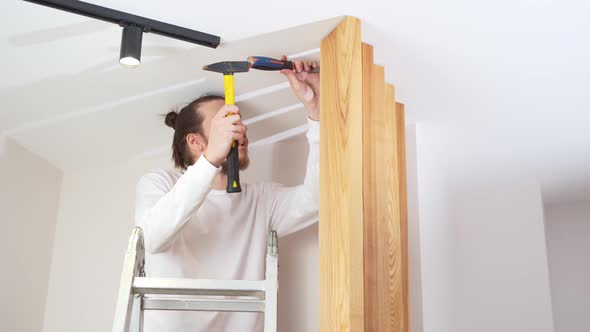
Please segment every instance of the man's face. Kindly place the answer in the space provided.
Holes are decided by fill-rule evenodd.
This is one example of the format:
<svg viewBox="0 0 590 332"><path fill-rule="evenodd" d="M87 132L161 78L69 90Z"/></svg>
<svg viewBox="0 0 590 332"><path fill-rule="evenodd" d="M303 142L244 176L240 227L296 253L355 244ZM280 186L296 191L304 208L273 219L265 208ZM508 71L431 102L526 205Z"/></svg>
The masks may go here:
<svg viewBox="0 0 590 332"><path fill-rule="evenodd" d="M203 104L199 107L199 111L204 116L203 125L203 129L205 136L207 142L208 142L209 136L210 131L211 121L224 104L224 100L214 100ZM238 150L240 170L243 170L247 168L250 162L248 154L248 140L246 135L243 143L239 145ZM224 170L226 166L224 161L221 166ZM206 151L206 145L205 148Z"/></svg>

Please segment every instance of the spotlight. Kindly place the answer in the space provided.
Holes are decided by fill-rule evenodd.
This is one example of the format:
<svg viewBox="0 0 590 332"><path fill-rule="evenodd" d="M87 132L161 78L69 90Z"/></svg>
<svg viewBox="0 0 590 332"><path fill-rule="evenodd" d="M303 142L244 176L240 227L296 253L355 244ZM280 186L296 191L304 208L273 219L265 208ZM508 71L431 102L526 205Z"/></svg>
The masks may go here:
<svg viewBox="0 0 590 332"><path fill-rule="evenodd" d="M140 63L142 36L143 33L154 33L159 35L184 41L216 49L222 39L218 36L212 35L163 22L104 7L81 1L73 0L24 0L29 2L76 14L112 23L123 26L123 32L120 57L120 63L126 67L137 67Z"/></svg>
<svg viewBox="0 0 590 332"><path fill-rule="evenodd" d="M141 61L141 50L142 44L143 28L138 26L132 25L128 25L123 28L122 32L122 36L120 54L120 64L128 68L134 68L140 65Z"/></svg>

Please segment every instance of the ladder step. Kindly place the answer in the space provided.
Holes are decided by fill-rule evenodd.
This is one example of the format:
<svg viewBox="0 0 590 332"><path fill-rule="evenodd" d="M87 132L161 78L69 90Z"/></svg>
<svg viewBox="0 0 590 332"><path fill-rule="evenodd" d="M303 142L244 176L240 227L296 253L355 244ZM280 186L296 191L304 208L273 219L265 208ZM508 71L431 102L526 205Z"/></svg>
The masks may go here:
<svg viewBox="0 0 590 332"><path fill-rule="evenodd" d="M178 278L135 277L133 281L132 292L135 294L157 294L180 295L201 295L206 296L210 295L217 296L255 296L264 298L265 290L265 281L235 280L190 279Z"/></svg>
<svg viewBox="0 0 590 332"><path fill-rule="evenodd" d="M264 312L265 306L264 300L248 300L226 299L213 300L209 299L179 299L157 298L144 297L142 300L142 310L162 310L185 311L215 311L238 312Z"/></svg>

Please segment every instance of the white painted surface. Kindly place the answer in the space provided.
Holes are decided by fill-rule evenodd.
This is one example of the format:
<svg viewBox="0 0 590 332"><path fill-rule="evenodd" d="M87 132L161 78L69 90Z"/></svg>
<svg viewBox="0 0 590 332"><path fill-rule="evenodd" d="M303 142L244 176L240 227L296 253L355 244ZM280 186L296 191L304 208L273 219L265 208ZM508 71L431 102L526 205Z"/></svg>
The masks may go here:
<svg viewBox="0 0 590 332"><path fill-rule="evenodd" d="M135 189L135 184L144 171L154 167L169 167L170 163L166 158L146 158L119 165L67 173L64 179L61 212L57 227L53 261L48 296L44 332L107 331L111 328L115 300L126 243L132 227ZM317 227L312 227L283 239L280 243L280 331L312 331L317 329L317 277ZM254 182L258 181L279 180L289 185L298 184L303 178L307 150L305 137L301 135L274 146L268 146L251 149L252 162L249 170L243 174L244 181ZM300 110L299 115L305 119L305 115Z"/></svg>
<svg viewBox="0 0 590 332"><path fill-rule="evenodd" d="M58 208L62 172L52 165L10 140L5 140L0 155L0 229L0 259L2 266L0 277L0 319L2 331L36 332L42 329L45 310L50 263Z"/></svg>
<svg viewBox="0 0 590 332"><path fill-rule="evenodd" d="M250 55L264 54L268 56L295 55L304 53L307 59L317 59L320 36L333 28L341 18L335 18L270 33L261 34L245 39L226 41L217 50L201 47L193 47L153 61L144 61L140 67L132 70L118 66L108 69L94 68L62 76L55 76L45 80L29 82L25 85L0 88L0 107L6 110L20 110L0 113L0 131L67 171L88 167L107 166L124 161L133 156L143 156L168 146L168 128L162 128L160 115L166 113L173 108L180 108L204 93L223 93L223 81L222 74L202 70L202 66L224 60L244 60ZM244 119L253 119L299 103L286 84L286 78L277 73L254 70L248 73L236 74L236 92ZM280 112L274 116L252 124L249 129L252 142L306 123L305 119L293 116L292 112ZM52 9L42 8L24 2L10 5L25 11L42 9L47 13L55 13ZM149 55L150 43L150 35L146 35L144 47ZM51 33L40 32L39 36L51 39ZM83 158L75 158L90 150L94 152ZM47 138L38 141L32 133ZM12 83L25 74L23 69L22 76L16 76ZM76 25L78 31L86 31Z"/></svg>
<svg viewBox="0 0 590 332"><path fill-rule="evenodd" d="M510 178L501 176L493 171L470 175L471 165L457 166L449 161L460 145L448 144L443 131L424 125L418 125L417 129L421 259L424 331L431 332L494 332L498 331L515 332L529 331L542 332L552 332L553 326L541 195L538 185L523 178ZM469 137L464 135L466 145Z"/></svg>
<svg viewBox="0 0 590 332"><path fill-rule="evenodd" d="M140 167L129 165L121 165L108 168L93 169L77 172L69 172L64 175L59 217L56 229L43 332L98 331L102 332L111 330L115 303L126 246L133 224L133 214L135 187L138 177L138 169L149 168L149 164L145 163Z"/></svg>
<svg viewBox="0 0 590 332"><path fill-rule="evenodd" d="M471 2L462 0L409 2L357 1L324 2L301 0L292 11L275 2L224 1L224 11L217 2L186 1L142 2L127 0L92 0L97 3L221 35L229 44L214 52L149 34L144 40L144 62L138 70L124 71L117 63L121 30L112 26L20 1L0 2L6 28L0 31L0 109L0 129L37 154L68 170L58 226L49 295L45 331L65 331L76 324L97 331L108 330L112 294L98 292L95 303L81 291L85 286L71 276L86 276L113 291L130 223L132 192L122 188L114 198L106 181L111 174L120 185L131 189L136 177L155 158L164 163L170 133L157 116L205 91L220 90L221 79L215 75L203 79L192 70L214 60L239 59L254 53L274 56L316 48L328 23L275 32L283 29L345 13L362 18L364 39L374 44L376 61L386 67L387 80L397 85L397 97L406 104L408 122L420 124L417 144L420 205L420 225L425 331L464 331L479 319L478 331L494 330L503 318L515 328L545 330L549 317L541 251L537 208L538 192L524 183L540 183L544 198L552 202L590 197L590 130L590 100L585 92L590 84L590 44L585 42L590 25L587 15L590 3L575 0L557 1L504 0L492 2ZM251 117L295 104L278 90L250 102ZM281 77L258 73L237 78L238 93L249 93L282 83ZM288 112L270 125L263 121L249 132L263 138L298 125ZM521 245L514 234L497 234L502 229L490 229L502 217L503 226L514 226L523 237ZM519 272L502 279L495 267L510 267ZM468 253L477 253L478 265L473 265ZM67 299L82 299L80 310ZM467 290L479 295L475 302L467 296ZM465 220L478 220L477 228ZM270 163L262 168L273 172ZM505 283L490 280L493 275ZM523 281L530 274L538 277ZM100 311L99 319L91 309ZM104 247L105 240L114 245ZM502 183L502 190L493 187Z"/></svg>
<svg viewBox="0 0 590 332"><path fill-rule="evenodd" d="M279 243L279 332L317 331L319 324L318 318L319 284L318 229L315 225L281 239ZM246 175L250 182L267 181L275 181L289 185L296 185L302 182L304 177L306 157L308 152L307 143L303 134L270 146L260 147L252 157L257 162L256 168L252 167Z"/></svg>
<svg viewBox="0 0 590 332"><path fill-rule="evenodd" d="M420 209L420 205L418 199L419 194L418 189L417 155L416 136L416 125L410 125L406 127L406 149L408 204L408 247L409 281L410 323L410 331L415 332L423 332L423 311L422 288L422 264L421 260Z"/></svg>
<svg viewBox="0 0 590 332"><path fill-rule="evenodd" d="M553 312L555 323L555 332L585 332L589 330L590 322L590 200L557 204L550 204L545 206L545 218L553 307Z"/></svg>
<svg viewBox="0 0 590 332"><path fill-rule="evenodd" d="M168 160L159 158L145 158L117 166L67 173L64 179L60 218L58 222L44 328L44 332L104 331L110 329L124 251L132 227L135 183L144 171L153 167L168 167ZM318 263L318 229L315 225L280 240L279 299L279 332L317 331L319 325L318 320L319 268ZM303 134L274 144L251 148L251 167L242 175L246 182L275 181L288 185L296 185L303 180L307 151L307 143ZM410 218L410 253L413 331L421 332L421 307L419 242L416 194L414 132L413 128L408 129L408 166ZM305 117L300 109L299 115Z"/></svg>
<svg viewBox="0 0 590 332"><path fill-rule="evenodd" d="M319 267L318 244L318 226L314 225L294 234L288 236L280 240L279 299L279 332L307 332L318 331L319 323ZM303 181L307 151L305 137L301 135L256 150L255 158L256 164L246 175L250 181L275 181L289 185L295 185ZM408 126L406 134L407 156L409 224L410 301L413 332L422 332L422 305L419 218L418 211L418 196L416 164L416 149L415 126Z"/></svg>
<svg viewBox="0 0 590 332"><path fill-rule="evenodd" d="M140 2L129 0L91 0L98 4L220 35L228 43L214 52L185 43L151 35L144 37L144 61L139 69L127 72L117 64L121 31L118 27L20 1L3 1L0 6L6 28L0 31L0 50L3 56L0 66L0 106L4 111L0 116L1 130L15 130L27 123L51 119L62 114L94 109L133 96L198 79L197 68L213 59L241 59L250 52L274 56L317 48L325 30L313 28L299 34L276 33L280 30L344 14L362 18L364 39L374 44L376 61L385 66L387 80L396 84L398 97L406 103L410 122L435 122L452 119L459 127L476 127L485 123L493 137L472 137L470 144L495 151L489 158L515 165L541 183L544 196L553 201L590 197L590 153L590 132L587 125L590 121L590 99L586 97L586 87L590 85L590 44L585 42L590 26L586 13L590 10L590 3L578 0L502 0L491 2L457 0L406 2L377 0L326 2L302 0L293 5L261 0L254 6L249 2L228 0L223 3L184 0ZM58 164L74 168L82 166L77 156L88 146L107 161L145 152L138 142L150 147L159 146L165 135L155 124L155 116L203 91L219 89L220 79L216 77L202 86L195 86L106 108L56 124L14 132L13 137L33 151ZM245 83L238 91L269 86L268 75L258 73L254 84L242 75L237 81ZM29 138L37 131L45 138L42 143ZM456 157L469 162L470 156L460 152ZM89 156L87 166L101 161ZM124 130L131 126L135 128L133 135ZM259 35L274 32L264 38Z"/></svg>

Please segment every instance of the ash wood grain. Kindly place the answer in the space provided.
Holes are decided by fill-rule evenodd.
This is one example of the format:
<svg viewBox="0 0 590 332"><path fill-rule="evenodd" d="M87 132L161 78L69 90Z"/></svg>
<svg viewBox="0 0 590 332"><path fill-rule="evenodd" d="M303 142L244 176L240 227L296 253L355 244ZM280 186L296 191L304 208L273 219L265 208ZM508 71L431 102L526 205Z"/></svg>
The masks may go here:
<svg viewBox="0 0 590 332"><path fill-rule="evenodd" d="M381 197L379 190L379 180L377 174L380 169L376 146L378 139L378 135L383 131L381 119L385 110L384 81L384 68L373 64L374 59L372 46L363 43L362 47L363 63L363 185L364 253L364 287L365 331L380 331L381 319L381 307L379 292L380 280L382 275L378 261L380 257L378 208L380 208L378 201Z"/></svg>
<svg viewBox="0 0 590 332"><path fill-rule="evenodd" d="M363 152L362 139L362 66L360 20L347 16L320 44L322 67L320 89L321 99L320 138L320 213L319 230L320 274L320 332L364 331L363 276L363 234L362 161Z"/></svg>
<svg viewBox="0 0 590 332"><path fill-rule="evenodd" d="M410 332L410 317L409 286L409 271L408 260L409 256L408 241L408 213L407 190L406 150L405 125L405 105L396 101L395 107L397 130L397 150L398 162L399 184L400 226L402 261L403 291L403 299L404 309L403 313L404 321L404 332Z"/></svg>
<svg viewBox="0 0 590 332"><path fill-rule="evenodd" d="M379 280L380 295L379 302L379 308L382 319L379 331L402 332L405 326L404 315L403 282L403 261L401 227L401 219L399 193L400 180L399 175L399 156L398 145L399 131L395 109L395 89L393 85L385 84L385 107L384 111L377 121L382 122L381 128L377 135L376 149L381 161L378 165L382 167L376 172L382 182L379 192L381 196L378 200L378 240L380 253L378 263L380 275Z"/></svg>
<svg viewBox="0 0 590 332"><path fill-rule="evenodd" d="M395 91L392 85L384 85L384 68L373 64L373 47L363 43L363 169L364 267L365 331L386 332L405 331L403 284L402 226L401 222L402 210L399 192L400 184L399 164L401 159L406 159L399 156L399 135L398 114L395 109Z"/></svg>

